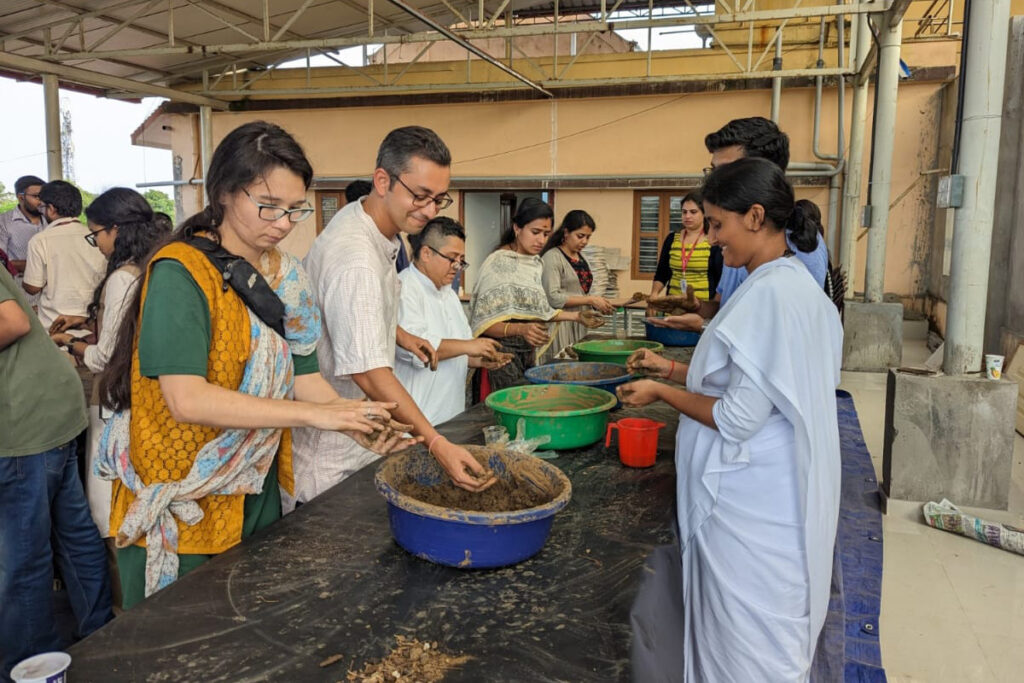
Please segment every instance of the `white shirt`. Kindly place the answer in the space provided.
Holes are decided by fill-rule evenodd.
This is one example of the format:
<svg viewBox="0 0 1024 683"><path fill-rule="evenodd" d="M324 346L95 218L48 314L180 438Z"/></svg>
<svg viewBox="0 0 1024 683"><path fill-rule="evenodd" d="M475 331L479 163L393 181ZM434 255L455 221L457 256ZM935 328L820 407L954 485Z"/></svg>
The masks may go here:
<svg viewBox="0 0 1024 683"><path fill-rule="evenodd" d="M428 340L436 350L444 339L468 340L473 338L469 324L458 296L450 286L439 288L413 264L399 274L401 289L399 312L399 323L405 331ZM420 360L407 350L399 348L396 357L395 373L431 424L440 424L465 411L466 381L468 370L468 356L462 355L441 361L436 371L432 371Z"/></svg>
<svg viewBox="0 0 1024 683"><path fill-rule="evenodd" d="M348 204L336 214L314 242L304 262L324 320L323 333L316 349L321 373L342 397L359 399L365 396L350 376L377 368L394 366L398 317L399 282L395 266L399 242L385 237L364 209L361 201ZM380 457L343 434L306 428L293 429L293 458L296 500L305 503ZM284 510L289 511L295 503L285 495Z"/></svg>
<svg viewBox="0 0 1024 683"><path fill-rule="evenodd" d="M24 283L34 287L41 287L38 311L38 317L46 330L59 315L85 316L95 290L102 278L106 268L106 259L100 251L86 242L84 238L89 232L88 228L75 218L60 218L29 239Z"/></svg>
<svg viewBox="0 0 1024 683"><path fill-rule="evenodd" d="M103 372L114 349L118 333L126 308L130 303L139 279L137 268L128 266L119 268L112 273L104 285L102 318L99 322L98 343L86 346L83 356L84 364L94 373Z"/></svg>

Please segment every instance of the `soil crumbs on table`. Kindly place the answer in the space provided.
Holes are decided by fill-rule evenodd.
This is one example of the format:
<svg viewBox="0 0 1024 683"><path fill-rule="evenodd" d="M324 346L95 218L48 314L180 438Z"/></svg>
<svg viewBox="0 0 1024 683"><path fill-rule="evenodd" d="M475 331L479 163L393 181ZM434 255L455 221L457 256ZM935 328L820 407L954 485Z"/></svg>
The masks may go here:
<svg viewBox="0 0 1024 683"><path fill-rule="evenodd" d="M540 490L529 483L515 479L508 481L499 478L492 486L481 492L473 492L457 487L449 479L432 486L428 486L412 480L406 480L398 485L398 489L401 493L421 502L448 508L484 512L503 512L520 510L538 506L550 502L554 498L549 492Z"/></svg>
<svg viewBox="0 0 1024 683"><path fill-rule="evenodd" d="M464 655L456 656L441 652L437 647L437 643L428 643L396 634L396 644L393 650L382 660L375 662L367 662L360 671L349 670L346 680L367 683L386 683L396 681L407 681L419 683L436 683L442 680L449 671L460 666L469 660L469 656Z"/></svg>

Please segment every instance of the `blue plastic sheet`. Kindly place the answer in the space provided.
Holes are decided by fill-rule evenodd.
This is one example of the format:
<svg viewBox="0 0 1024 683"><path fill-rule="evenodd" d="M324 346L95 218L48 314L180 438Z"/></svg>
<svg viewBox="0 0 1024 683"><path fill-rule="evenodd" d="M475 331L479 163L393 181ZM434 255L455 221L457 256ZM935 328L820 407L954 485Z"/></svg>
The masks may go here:
<svg viewBox="0 0 1024 683"><path fill-rule="evenodd" d="M837 391L837 403L842 465L842 495L833 569L832 588L828 615L819 641L811 677L815 683L884 683L887 679L882 665L879 641L879 620L883 556L881 504L875 473L862 433L852 398L848 392Z"/></svg>

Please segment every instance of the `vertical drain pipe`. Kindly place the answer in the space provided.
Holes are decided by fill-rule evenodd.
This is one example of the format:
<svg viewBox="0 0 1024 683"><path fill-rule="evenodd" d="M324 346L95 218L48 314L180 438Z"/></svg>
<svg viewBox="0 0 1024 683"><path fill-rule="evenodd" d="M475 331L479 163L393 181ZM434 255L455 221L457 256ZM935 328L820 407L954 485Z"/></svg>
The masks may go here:
<svg viewBox="0 0 1024 683"><path fill-rule="evenodd" d="M774 77L772 84L771 107L770 117L772 122L778 123L781 101L782 81L782 77ZM775 48L775 56L773 62L773 71L781 71L783 63L782 54L782 30L780 28L776 35Z"/></svg>
<svg viewBox="0 0 1024 683"><path fill-rule="evenodd" d="M820 136L823 84L824 78L820 75L815 77L815 91L812 150L816 158L828 161L836 161L836 172L830 176L826 226L827 230L826 245L831 249L835 242L837 230L837 219L839 207L839 174L843 166L844 128L843 110L844 106L843 83L841 77L837 89L838 124L837 129L837 154L824 154L820 149ZM824 56L826 24L824 16L820 21L817 69L823 69L825 65ZM841 28L837 34L839 42L838 64L842 66L843 60L842 41L844 37L844 32ZM844 20L839 16L840 24Z"/></svg>
<svg viewBox="0 0 1024 683"><path fill-rule="evenodd" d="M865 274L865 301L869 303L879 303L883 302L886 249L892 176L892 165L897 107L900 53L902 36L902 18L893 24L890 13L878 14L879 55L873 140L872 167L870 189L871 215Z"/></svg>
<svg viewBox="0 0 1024 683"><path fill-rule="evenodd" d="M43 74L44 115L47 167L48 179L52 181L63 179L62 152L60 122L59 84L57 75L52 74Z"/></svg>
<svg viewBox="0 0 1024 683"><path fill-rule="evenodd" d="M854 69L853 82L853 99L851 109L851 128L849 152L846 167L843 202L843 214L840 245L840 263L850 279L846 298L852 298L854 291L853 273L856 266L856 250L857 234L860 223L861 196L869 82L867 75L860 73L870 49L871 37L867 14L856 14L856 41L852 48Z"/></svg>
<svg viewBox="0 0 1024 683"><path fill-rule="evenodd" d="M209 106L201 105L199 115L200 149L200 158L202 169L202 178L205 180L208 176L209 165L212 159L213 152L212 111ZM204 181L204 187L203 191L199 193L199 206L201 207L208 201L213 201L207 196L205 201L206 190Z"/></svg>
<svg viewBox="0 0 1024 683"><path fill-rule="evenodd" d="M960 73L964 88L960 150L956 172L965 177L963 206L955 210L950 281L950 291L943 368L947 375L959 375L978 371L982 364L997 175L1010 11L1010 0L987 0L970 4L969 29L983 39L972 40L965 34L967 56L966 70Z"/></svg>

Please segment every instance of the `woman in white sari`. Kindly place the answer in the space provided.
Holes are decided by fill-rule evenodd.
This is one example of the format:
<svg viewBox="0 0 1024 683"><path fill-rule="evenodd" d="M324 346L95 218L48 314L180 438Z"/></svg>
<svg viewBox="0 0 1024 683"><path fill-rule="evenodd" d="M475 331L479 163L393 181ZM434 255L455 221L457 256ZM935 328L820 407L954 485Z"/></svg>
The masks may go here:
<svg viewBox="0 0 1024 683"><path fill-rule="evenodd" d="M637 407L662 399L681 412L676 445L677 495L681 553L683 647L634 657L650 670L633 672L645 680L728 681L806 681L827 609L840 491L840 462L835 393L840 377L842 328L835 308L786 245L786 232L797 245L815 238L816 226L794 202L793 191L776 165L760 159L743 159L714 170L704 186L704 205L713 238L721 245L726 266L745 267L751 275L707 327L688 367L643 351L630 360L630 366L686 385L685 390L646 379L619 388L622 403ZM635 642L653 643L650 620L634 611Z"/></svg>

